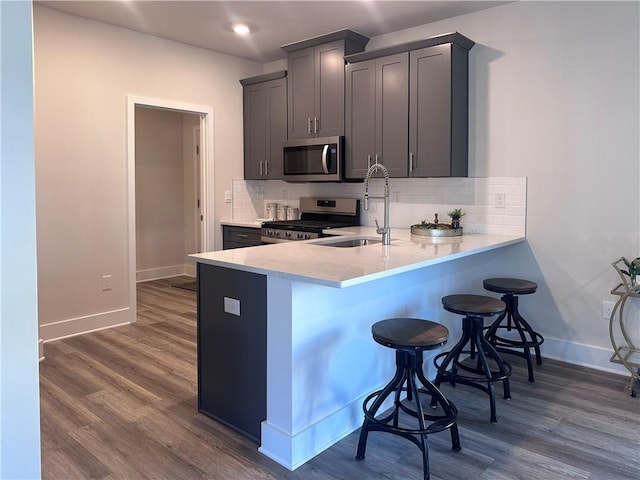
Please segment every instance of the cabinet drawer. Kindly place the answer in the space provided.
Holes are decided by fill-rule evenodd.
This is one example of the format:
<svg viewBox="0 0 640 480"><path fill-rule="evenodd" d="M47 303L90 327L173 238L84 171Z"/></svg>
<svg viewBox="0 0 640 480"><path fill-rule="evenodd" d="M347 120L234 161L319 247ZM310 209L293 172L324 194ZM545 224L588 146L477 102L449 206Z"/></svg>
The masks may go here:
<svg viewBox="0 0 640 480"><path fill-rule="evenodd" d="M261 244L261 228L230 226L223 226L223 249L238 248L252 246L256 246Z"/></svg>

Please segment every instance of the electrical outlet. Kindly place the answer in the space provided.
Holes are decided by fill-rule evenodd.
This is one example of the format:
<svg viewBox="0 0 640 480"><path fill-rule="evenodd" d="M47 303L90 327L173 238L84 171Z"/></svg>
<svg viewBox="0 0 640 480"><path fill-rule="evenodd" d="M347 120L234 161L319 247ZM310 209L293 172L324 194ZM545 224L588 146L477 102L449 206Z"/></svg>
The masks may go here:
<svg viewBox="0 0 640 480"><path fill-rule="evenodd" d="M228 297L224 297L224 311L227 313L234 314L232 315L240 316L240 302L239 300Z"/></svg>
<svg viewBox="0 0 640 480"><path fill-rule="evenodd" d="M602 304L602 315L603 319L605 319L609 320L613 311L615 304L614 302L610 301L603 301Z"/></svg>
<svg viewBox="0 0 640 480"><path fill-rule="evenodd" d="M499 192L495 194L495 207L498 208L505 208L506 206L506 193L504 192Z"/></svg>
<svg viewBox="0 0 640 480"><path fill-rule="evenodd" d="M102 290L105 291L110 290L112 289L112 285L111 280L112 282L112 276L110 275L105 275L103 276L102 277Z"/></svg>
<svg viewBox="0 0 640 480"><path fill-rule="evenodd" d="M225 190L224 193L224 203L232 203L232 195L231 191L227 190Z"/></svg>

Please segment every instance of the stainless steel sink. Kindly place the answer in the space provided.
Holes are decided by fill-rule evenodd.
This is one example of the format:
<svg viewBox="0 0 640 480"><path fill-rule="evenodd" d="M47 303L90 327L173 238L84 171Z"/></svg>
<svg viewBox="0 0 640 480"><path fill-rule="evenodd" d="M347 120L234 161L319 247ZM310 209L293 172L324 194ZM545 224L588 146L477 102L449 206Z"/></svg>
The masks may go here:
<svg viewBox="0 0 640 480"><path fill-rule="evenodd" d="M380 244L381 240L377 239L365 238L345 238L343 237L338 239L334 238L329 240L325 239L315 242L311 243L312 245L325 246L335 247L339 248L343 248L360 247L373 244Z"/></svg>

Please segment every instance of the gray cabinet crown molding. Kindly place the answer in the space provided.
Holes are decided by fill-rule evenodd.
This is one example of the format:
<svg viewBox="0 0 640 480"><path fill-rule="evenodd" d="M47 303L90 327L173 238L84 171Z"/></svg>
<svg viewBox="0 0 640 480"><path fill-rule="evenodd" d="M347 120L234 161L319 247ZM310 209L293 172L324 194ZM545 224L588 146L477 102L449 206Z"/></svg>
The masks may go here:
<svg viewBox="0 0 640 480"><path fill-rule="evenodd" d="M287 70L281 70L279 71L273 72L252 77L239 80L242 86L247 86L265 82L282 78L285 78L287 75Z"/></svg>
<svg viewBox="0 0 640 480"><path fill-rule="evenodd" d="M411 51L438 45L450 43L468 52L476 43L458 32L452 32L420 40L414 41L374 50L344 56L347 63L355 63L377 58Z"/></svg>
<svg viewBox="0 0 640 480"><path fill-rule="evenodd" d="M284 51L288 53L328 43L339 40L345 40L345 56L357 52L361 52L365 47L369 40L369 37L349 29L343 29L315 37L292 43L281 46Z"/></svg>

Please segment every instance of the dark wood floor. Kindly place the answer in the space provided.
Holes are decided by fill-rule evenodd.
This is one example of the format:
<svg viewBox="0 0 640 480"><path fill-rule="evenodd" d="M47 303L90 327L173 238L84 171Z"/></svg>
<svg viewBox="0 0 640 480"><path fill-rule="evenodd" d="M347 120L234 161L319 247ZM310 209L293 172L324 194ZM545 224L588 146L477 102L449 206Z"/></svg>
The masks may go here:
<svg viewBox="0 0 640 480"><path fill-rule="evenodd" d="M43 479L223 479L227 480L282 479L328 480L343 479L421 479L421 457L418 449L405 440L388 434L371 433L365 461L355 462L357 431L292 473L257 452L256 445L197 412L195 292L172 287L176 279L146 282L138 286L138 323L48 343L41 367L42 472ZM626 389L628 378L549 360L536 369L536 382L530 385L521 359L509 356L514 368L511 385L512 401L498 400L498 424L489 423L488 401L480 391L466 387L443 386L443 391L458 407L462 451L451 452L448 432L429 436L432 480L576 479L603 480L640 479L640 398L631 398Z"/></svg>

